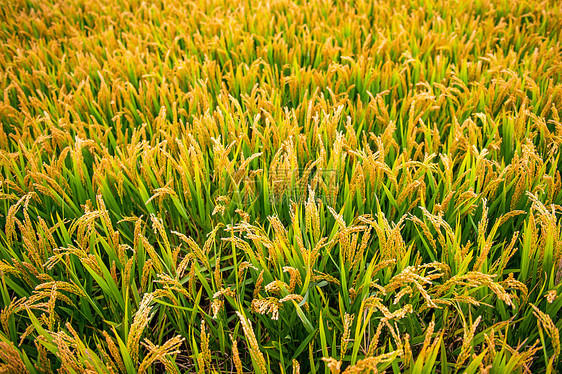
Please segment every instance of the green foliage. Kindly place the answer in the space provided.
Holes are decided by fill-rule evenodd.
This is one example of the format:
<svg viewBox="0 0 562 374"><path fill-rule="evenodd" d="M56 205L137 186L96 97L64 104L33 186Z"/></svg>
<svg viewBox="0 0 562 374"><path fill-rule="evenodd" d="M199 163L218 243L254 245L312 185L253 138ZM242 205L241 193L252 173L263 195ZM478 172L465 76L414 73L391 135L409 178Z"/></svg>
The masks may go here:
<svg viewBox="0 0 562 374"><path fill-rule="evenodd" d="M555 0L410 1L168 0L155 1L10 0L0 8L0 259L0 371L11 373L156 373L160 372L275 373L434 373L552 373L561 371L560 338L562 299L562 120L562 9Z"/></svg>

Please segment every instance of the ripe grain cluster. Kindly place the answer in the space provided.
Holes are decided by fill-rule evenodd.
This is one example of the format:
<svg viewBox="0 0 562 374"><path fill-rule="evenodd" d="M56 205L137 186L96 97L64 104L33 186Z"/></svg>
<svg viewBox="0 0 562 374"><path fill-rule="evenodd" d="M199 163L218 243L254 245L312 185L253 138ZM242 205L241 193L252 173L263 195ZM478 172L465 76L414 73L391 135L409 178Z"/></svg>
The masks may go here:
<svg viewBox="0 0 562 374"><path fill-rule="evenodd" d="M0 373L381 373L553 373L562 370L560 331L562 310L562 7L558 0L155 0L5 0L0 9Z"/></svg>

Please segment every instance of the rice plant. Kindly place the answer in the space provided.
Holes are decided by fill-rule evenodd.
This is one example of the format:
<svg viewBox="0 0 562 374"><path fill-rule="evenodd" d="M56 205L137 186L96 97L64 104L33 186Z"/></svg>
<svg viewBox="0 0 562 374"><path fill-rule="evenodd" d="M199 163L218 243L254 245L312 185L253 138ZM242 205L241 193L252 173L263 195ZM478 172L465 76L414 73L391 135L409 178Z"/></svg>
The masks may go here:
<svg viewBox="0 0 562 374"><path fill-rule="evenodd" d="M0 372L5 373L481 373L554 373L562 371L560 331L562 324L562 94L562 8L557 0L359 0L351 2L335 0L155 0L7 0L0 8L0 341Z"/></svg>

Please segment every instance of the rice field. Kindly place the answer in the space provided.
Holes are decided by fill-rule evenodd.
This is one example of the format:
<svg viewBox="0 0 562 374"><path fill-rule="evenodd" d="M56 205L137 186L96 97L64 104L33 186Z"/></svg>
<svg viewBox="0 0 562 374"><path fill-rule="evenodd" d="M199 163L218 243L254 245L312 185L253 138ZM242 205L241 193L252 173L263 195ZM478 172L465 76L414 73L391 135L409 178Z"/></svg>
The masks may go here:
<svg viewBox="0 0 562 374"><path fill-rule="evenodd" d="M487 373L562 373L560 330L562 322L562 7L557 0L356 0L154 0L6 0L0 10L0 373Z"/></svg>

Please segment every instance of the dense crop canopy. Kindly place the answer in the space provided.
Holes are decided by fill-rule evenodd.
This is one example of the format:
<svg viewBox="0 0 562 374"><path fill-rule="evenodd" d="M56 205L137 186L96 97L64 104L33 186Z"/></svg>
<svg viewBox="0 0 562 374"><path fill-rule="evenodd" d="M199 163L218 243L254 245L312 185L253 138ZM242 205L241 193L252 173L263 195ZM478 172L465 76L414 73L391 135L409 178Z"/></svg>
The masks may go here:
<svg viewBox="0 0 562 374"><path fill-rule="evenodd" d="M537 373L562 371L560 340L562 305L562 7L558 0L356 0L195 0L6 0L0 8L0 373L238 373L461 373Z"/></svg>

